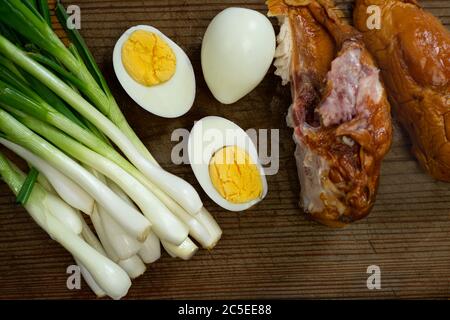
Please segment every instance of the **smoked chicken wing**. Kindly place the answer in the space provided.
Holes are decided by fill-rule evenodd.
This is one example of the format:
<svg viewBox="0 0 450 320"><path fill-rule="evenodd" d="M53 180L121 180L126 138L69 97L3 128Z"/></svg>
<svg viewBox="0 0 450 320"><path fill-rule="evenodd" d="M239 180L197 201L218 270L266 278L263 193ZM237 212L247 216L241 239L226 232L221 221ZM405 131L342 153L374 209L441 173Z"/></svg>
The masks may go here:
<svg viewBox="0 0 450 320"><path fill-rule="evenodd" d="M380 173L381 161L390 148L392 133L390 109L383 86L379 78L379 72L366 48L358 31L338 18L332 1L268 0L269 15L278 17L280 24L275 62L276 72L282 79L283 84L291 83L293 103L288 112L288 124L294 128L294 139L297 145L295 154L301 187L300 201L305 213L314 220L333 227L340 227L366 216L374 205Z"/></svg>
<svg viewBox="0 0 450 320"><path fill-rule="evenodd" d="M426 171L435 178L444 181L450 181L450 33L440 22L437 18L423 10L414 0L386 0L382 1L370 0L357 0L354 15L355 26L363 33L365 43L378 62L395 112L403 126L408 132L412 142L412 151ZM377 18L379 23L379 30L376 25Z"/></svg>

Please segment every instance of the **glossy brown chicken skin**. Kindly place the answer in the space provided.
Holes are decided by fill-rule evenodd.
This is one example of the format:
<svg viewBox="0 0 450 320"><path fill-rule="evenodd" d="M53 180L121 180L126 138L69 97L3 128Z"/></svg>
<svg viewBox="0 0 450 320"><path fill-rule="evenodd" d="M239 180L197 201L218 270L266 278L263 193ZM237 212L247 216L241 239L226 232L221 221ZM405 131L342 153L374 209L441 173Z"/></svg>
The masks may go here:
<svg viewBox="0 0 450 320"><path fill-rule="evenodd" d="M364 217L370 212L375 200L379 178L381 162L390 147L392 135L392 129L389 104L372 58L365 48L360 35L355 29L337 18L331 1L271 0L267 2L269 9L269 16L277 16L281 24L275 63L277 69L276 74L280 75L284 83L291 82L293 103L288 114L288 122L294 129L294 139L297 144L295 155L301 187L301 204L306 214L312 219L332 227L341 227Z"/></svg>
<svg viewBox="0 0 450 320"><path fill-rule="evenodd" d="M363 33L365 43L376 59L382 71L382 75L395 111L400 121L409 134L413 145L412 151L421 164L430 175L439 180L450 181L450 32L441 24L439 20L419 7L415 0L393 1L357 0L354 12L354 24ZM372 5L377 5L381 10L381 20L380 29L369 30L367 23L368 14L366 9Z"/></svg>

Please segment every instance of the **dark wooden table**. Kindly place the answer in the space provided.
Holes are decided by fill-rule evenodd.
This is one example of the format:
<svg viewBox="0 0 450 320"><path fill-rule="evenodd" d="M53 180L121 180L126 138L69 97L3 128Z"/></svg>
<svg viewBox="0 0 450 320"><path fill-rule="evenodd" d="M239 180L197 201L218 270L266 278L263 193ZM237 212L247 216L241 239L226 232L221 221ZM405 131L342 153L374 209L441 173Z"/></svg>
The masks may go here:
<svg viewBox="0 0 450 320"><path fill-rule="evenodd" d="M257 89L236 104L227 106L216 102L205 85L200 66L200 49L203 34L210 20L220 11L229 6L247 7L266 12L264 2L259 0L239 1L194 0L162 1L77 0L63 2L81 5L82 32L127 117L139 135L164 167L191 182L200 192L206 206L216 217L224 231L223 238L212 252L201 250L189 261L174 260L164 253L161 259L149 267L145 275L134 281L127 298L414 298L450 298L450 185L434 181L422 172L409 152L409 143L401 129L396 127L394 144L384 163L377 202L370 217L341 230L334 230L306 220L298 206L299 190L290 129L286 128L285 117L290 100L288 88L282 88L272 69ZM211 202L199 187L189 166L172 164L170 158L171 149L177 143L170 140L173 129L192 127L194 121L208 115L219 115L232 120L244 128L280 128L280 170L277 175L268 177L269 191L267 198L257 206L243 213L226 212ZM111 56L115 42L125 29L136 24L150 24L160 29L185 49L194 64L198 85L196 104L187 115L177 119L163 119L146 112L133 103L120 86L112 70ZM0 187L0 298L96 298L83 282L81 290L69 291L66 286L66 267L74 262L69 254L45 234L15 202L8 188L2 183ZM450 1L421 1L422 5L441 18L447 26L450 22ZM381 290L367 290L368 265L378 265L381 269ZM337 1L348 15L352 1Z"/></svg>

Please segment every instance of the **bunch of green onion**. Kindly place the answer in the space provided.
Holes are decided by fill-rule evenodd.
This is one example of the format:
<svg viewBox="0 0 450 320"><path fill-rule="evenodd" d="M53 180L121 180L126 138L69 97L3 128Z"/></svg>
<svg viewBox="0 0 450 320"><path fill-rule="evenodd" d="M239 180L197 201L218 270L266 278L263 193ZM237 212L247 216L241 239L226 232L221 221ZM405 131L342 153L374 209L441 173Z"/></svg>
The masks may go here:
<svg viewBox="0 0 450 320"><path fill-rule="evenodd" d="M160 257L160 243L171 256L189 260L198 249L191 237L204 248L212 249L221 237L221 229L203 206L199 196L191 185L161 168L134 132L121 112L87 46L77 30L65 29L72 42L66 47L52 29L47 0L0 0L0 144L9 149L25 160L31 168L27 176L0 152L0 174L35 221L54 239L67 249L74 257L87 283L98 296L108 295L116 300L126 295L133 279L141 275L146 269L145 264L155 262ZM67 16L64 8L58 1L55 12L62 26L67 27ZM92 231L80 212L88 215L96 232Z"/></svg>

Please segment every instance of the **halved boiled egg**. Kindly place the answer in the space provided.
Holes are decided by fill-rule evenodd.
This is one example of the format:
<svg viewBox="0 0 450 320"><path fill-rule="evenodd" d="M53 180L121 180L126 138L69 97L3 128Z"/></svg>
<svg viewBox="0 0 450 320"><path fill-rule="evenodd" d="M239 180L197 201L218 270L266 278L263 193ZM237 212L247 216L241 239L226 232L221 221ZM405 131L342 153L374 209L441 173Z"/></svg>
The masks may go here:
<svg viewBox="0 0 450 320"><path fill-rule="evenodd" d="M134 101L143 108L152 113L162 117L171 118L178 117L186 113L192 107L195 97L196 88L195 77L192 65L186 53L173 41L153 26L139 25L128 29L118 40L113 51L113 64L116 75L123 88Z"/></svg>
<svg viewBox="0 0 450 320"><path fill-rule="evenodd" d="M217 116L208 116L196 122L189 136L188 147L189 160L194 173L201 186L210 198L221 207L231 211L242 211L247 209L259 202L266 196L268 189L267 182L264 174L264 170L259 161L257 150L247 133L233 122Z"/></svg>

